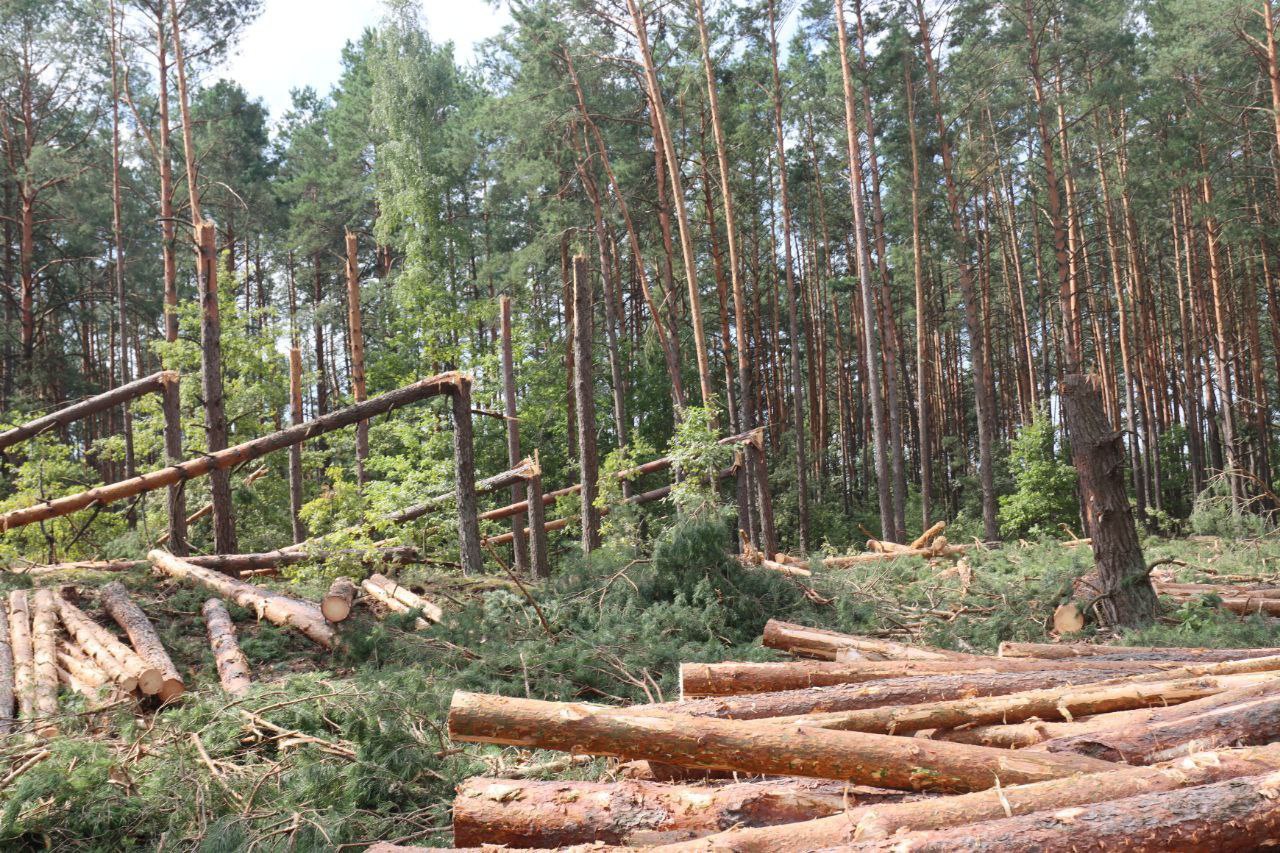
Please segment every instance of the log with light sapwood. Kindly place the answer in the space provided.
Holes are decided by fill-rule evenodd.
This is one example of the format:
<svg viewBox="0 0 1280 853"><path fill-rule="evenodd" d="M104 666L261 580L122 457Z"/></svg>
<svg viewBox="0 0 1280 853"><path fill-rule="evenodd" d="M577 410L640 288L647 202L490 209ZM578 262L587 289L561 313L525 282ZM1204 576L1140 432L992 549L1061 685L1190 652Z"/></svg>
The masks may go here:
<svg viewBox="0 0 1280 853"><path fill-rule="evenodd" d="M356 591L356 587L354 582L350 577L340 576L333 581L321 602L321 612L329 622L341 622L348 618L351 611Z"/></svg>
<svg viewBox="0 0 1280 853"><path fill-rule="evenodd" d="M509 469L475 483L475 494L485 494L525 483L529 477L539 472L539 468L532 458L526 457ZM399 524L415 520L424 516L431 512L454 504L457 499L456 491L451 491L434 496L418 504L399 510L388 515L387 520Z"/></svg>
<svg viewBox="0 0 1280 853"><path fill-rule="evenodd" d="M361 587L367 596L379 602L391 612L399 614L406 614L412 612L415 608L397 597L393 591L395 586L393 582L389 588L371 578L367 578L361 583ZM414 630L424 630L430 627L430 622L424 617L428 612L424 610L420 616L414 620ZM429 602L423 602L430 607L435 608L435 612L442 614L439 608Z"/></svg>
<svg viewBox="0 0 1280 853"><path fill-rule="evenodd" d="M1253 587L1245 584L1218 584L1184 583L1153 581L1159 594L1175 597L1186 597L1211 594L1226 598L1238 597L1251 598L1280 598L1280 587L1270 586Z"/></svg>
<svg viewBox="0 0 1280 853"><path fill-rule="evenodd" d="M927 729L946 729L968 724L975 725L1020 722L1035 718L1046 720L1068 720L1081 716L1191 701L1261 680L1257 674L1207 676L1161 681L1145 681L1146 676L1136 676L1119 680L965 699L943 700L911 705L892 705L804 715L804 724L815 727L874 733L908 734ZM800 715L773 718L769 722L776 724L798 723Z"/></svg>
<svg viewBox="0 0 1280 853"><path fill-rule="evenodd" d="M1049 660L1102 655L1148 659L1165 658L1170 660L1208 662L1229 661L1270 656L1280 654L1280 648L1223 649L1173 647L1131 647L1082 643L1059 644L1039 643L1024 643L1007 641L1000 644L998 653L1001 657L1038 658Z"/></svg>
<svg viewBox="0 0 1280 853"><path fill-rule="evenodd" d="M412 610L420 610L425 618L433 622L439 622L443 620L443 611L431 601L423 598L406 587L383 575L374 572L367 580L384 591L393 598Z"/></svg>
<svg viewBox="0 0 1280 853"><path fill-rule="evenodd" d="M84 652L89 657L126 693L138 688L146 695L157 695L163 686L164 676L160 669L148 663L139 655L74 605L61 598L57 598L56 602L61 619L68 632Z"/></svg>
<svg viewBox="0 0 1280 853"><path fill-rule="evenodd" d="M445 394L456 395L457 390L468 378L456 371L429 378L361 403L226 449L207 454L132 478L0 514L0 531L63 516L96 505L102 505L207 474L216 469L221 470L261 457L269 453L398 408L425 398Z"/></svg>
<svg viewBox="0 0 1280 853"><path fill-rule="evenodd" d="M845 794L846 785L805 780L775 780L712 786L671 785L633 780L605 783L574 781L536 781L475 777L459 786L453 805L454 844L459 848L495 844L521 848L552 848L595 842L640 847L696 838L737 826L765 826L808 820L844 811L850 803L858 803L857 795Z"/></svg>
<svg viewBox="0 0 1280 853"><path fill-rule="evenodd" d="M1166 853L1170 851L1236 851L1271 846L1271 840L1280 836L1280 771L1170 791L1146 794L1057 810L1048 810L942 830L912 832L877 841L855 843L842 849L862 853L873 851L922 853L964 851L1000 851L1004 853L1037 853L1048 850L1104 850L1131 853Z"/></svg>
<svg viewBox="0 0 1280 853"><path fill-rule="evenodd" d="M448 723L452 739L657 761L682 766L763 774L826 778L897 789L954 792L986 789L996 784L1017 784L1109 769L1116 765L1078 756L1030 753L891 736L821 730L801 725L778 725L767 722L728 720L516 698L458 692L453 695Z"/></svg>
<svg viewBox="0 0 1280 853"><path fill-rule="evenodd" d="M730 719L794 718L802 715L903 706L1023 693L1030 690L1053 689L1110 681L1118 675L1114 671L1081 669L1022 672L976 672L910 676L867 682L712 697L638 706L637 711L653 710Z"/></svg>
<svg viewBox="0 0 1280 853"><path fill-rule="evenodd" d="M160 670L163 680L158 695L161 701L170 702L181 696L185 690L184 682L150 620L138 605L132 600L123 584L117 581L108 584L100 590L99 599L105 612L125 631L135 651L152 666Z"/></svg>
<svg viewBox="0 0 1280 853"><path fill-rule="evenodd" d="M1148 764L1169 760L1193 752L1232 746L1252 746L1280 740L1280 699L1275 696L1275 683L1265 685L1271 696L1217 708L1200 714L1164 722L1148 722L1047 741L1039 748L1052 752L1070 752L1133 765Z"/></svg>
<svg viewBox="0 0 1280 853"><path fill-rule="evenodd" d="M362 549L322 550L293 550L281 549L269 552L194 556L182 558L195 565L218 570L228 574L265 569L271 569L311 561L322 562L338 559L355 559L367 564L374 564L378 562L401 565L421 562L424 558L414 546L393 546ZM36 575L70 571L128 571L150 566L150 560L129 560L82 561L29 567L15 573Z"/></svg>
<svg viewBox="0 0 1280 853"><path fill-rule="evenodd" d="M43 736L52 736L59 730L54 720L59 712L57 697L59 681L57 669L58 615L53 592L49 589L39 589L34 592L32 614L33 675L35 690L35 713L40 722L37 733Z"/></svg>
<svg viewBox="0 0 1280 853"><path fill-rule="evenodd" d="M681 692L684 698L737 695L861 683L899 677L967 673L1032 672L1083 669L1106 671L1116 675L1126 672L1150 672L1177 667L1178 662L1160 662L1095 660L1043 662L992 657L974 661L871 661L859 660L844 662L801 660L775 663L769 662L682 663L680 669Z"/></svg>
<svg viewBox="0 0 1280 853"><path fill-rule="evenodd" d="M206 586L241 606L254 611L260 619L265 619L281 627L293 628L324 648L331 649L338 644L338 636L334 629L325 619L318 605L256 586L209 569L198 566L157 549L149 552L148 558L154 566L163 572L179 579L188 579Z"/></svg>
<svg viewBox="0 0 1280 853"><path fill-rule="evenodd" d="M932 539L943 532L947 526L945 521L938 521L925 530L922 534L910 543L909 547L913 549L925 548Z"/></svg>
<svg viewBox="0 0 1280 853"><path fill-rule="evenodd" d="M1217 601L1217 605L1233 613L1240 615L1250 615L1259 614L1273 617L1280 616L1280 599L1267 597L1255 597L1250 595L1230 598L1221 598ZM1188 600L1197 596L1180 596L1179 600Z"/></svg>
<svg viewBox="0 0 1280 853"><path fill-rule="evenodd" d="M175 371L162 371L99 394L0 433L0 450L33 438L49 430L61 427L145 395L162 391L168 382L176 382L178 377Z"/></svg>
<svg viewBox="0 0 1280 853"><path fill-rule="evenodd" d="M790 576L803 577L812 577L812 571L807 568L774 561L762 557L750 564L752 565L782 574Z"/></svg>
<svg viewBox="0 0 1280 853"><path fill-rule="evenodd" d="M57 657L59 667L76 678L78 683L94 690L113 684L112 679L77 646L64 642L59 645Z"/></svg>
<svg viewBox="0 0 1280 853"><path fill-rule="evenodd" d="M723 851L727 853L789 853L794 850L832 849L857 839L888 839L901 832L963 826L1028 814L1123 799L1144 794L1176 790L1280 770L1280 744L1263 747L1202 753L1151 767L1118 767L1107 772L918 801L857 806L834 816L772 827L733 829L690 842L650 848L655 851ZM1068 844L1064 849L1081 849Z"/></svg>
<svg viewBox="0 0 1280 853"><path fill-rule="evenodd" d="M10 590L8 601L8 618L10 639L14 663L13 677L18 719L24 721L30 720L35 713L34 652L31 631L30 603L25 589Z"/></svg>
<svg viewBox="0 0 1280 853"><path fill-rule="evenodd" d="M0 597L0 735L8 734L12 729L15 711L14 668L14 660L9 627L7 599Z"/></svg>
<svg viewBox="0 0 1280 853"><path fill-rule="evenodd" d="M974 660L982 656L902 644L889 641L862 637L770 619L763 630L762 644L766 647L784 651L797 656L829 660L833 660L840 649L853 649L870 660Z"/></svg>
<svg viewBox="0 0 1280 853"><path fill-rule="evenodd" d="M251 687L249 664L237 641L234 626L226 607L220 599L210 598L203 605L202 612L206 621L207 633L214 656L221 685L227 693L238 698L247 694Z"/></svg>

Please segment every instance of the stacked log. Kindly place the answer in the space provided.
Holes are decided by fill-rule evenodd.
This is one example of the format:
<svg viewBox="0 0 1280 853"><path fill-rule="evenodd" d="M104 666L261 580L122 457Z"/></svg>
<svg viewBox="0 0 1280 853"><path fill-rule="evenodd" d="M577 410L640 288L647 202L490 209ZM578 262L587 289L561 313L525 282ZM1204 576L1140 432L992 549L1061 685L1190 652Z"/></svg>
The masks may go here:
<svg viewBox="0 0 1280 853"><path fill-rule="evenodd" d="M440 622L444 618L441 608L381 574L375 573L362 582L362 589L372 598L378 601L389 610L396 613L408 613L416 611L421 613L421 617L416 619L415 627L421 629L429 627L430 622Z"/></svg>
<svg viewBox="0 0 1280 853"><path fill-rule="evenodd" d="M100 593L100 600L104 610L125 630L133 647L142 658L161 673L162 681L158 694L161 701L167 702L175 700L183 694L186 686L146 614L133 602L124 586L118 582L112 582L103 587Z"/></svg>
<svg viewBox="0 0 1280 853"><path fill-rule="evenodd" d="M15 711L14 658L10 635L7 600L0 597L0 735L5 735L12 731Z"/></svg>
<svg viewBox="0 0 1280 853"><path fill-rule="evenodd" d="M350 578L343 576L337 578L332 582L321 603L321 613L330 622L340 622L348 618L352 608L356 590L355 584Z"/></svg>
<svg viewBox="0 0 1280 853"><path fill-rule="evenodd" d="M10 591L8 601L8 622L13 661L13 678L18 720L29 721L35 716L34 650L32 642L30 610L27 591L22 589Z"/></svg>
<svg viewBox="0 0 1280 853"><path fill-rule="evenodd" d="M237 698L245 696L251 687L248 662L239 646L231 618L223 602L216 598L210 598L205 603L202 610L206 621L207 631L221 685L226 692Z"/></svg>
<svg viewBox="0 0 1280 853"><path fill-rule="evenodd" d="M455 845L474 849L489 845L546 849L613 845L669 850L781 851L834 848L856 850L1253 849L1280 833L1280 656L1270 650L1054 648L1042 657L961 654L771 621L764 644L810 659L776 663L685 664L681 669L682 697L676 702L620 707L455 692L448 729L453 740L637 760L674 771L651 781L532 781L480 778L461 785L455 803ZM815 780L875 787L874 803L813 793ZM894 790L928 799L893 798Z"/></svg>
<svg viewBox="0 0 1280 853"><path fill-rule="evenodd" d="M54 720L58 714L58 690L59 680L57 666L58 617L53 592L48 589L38 589L34 595L34 609L32 623L33 662L32 667L35 697L35 713L39 722L36 732L42 736L52 736L59 730Z"/></svg>
<svg viewBox="0 0 1280 853"><path fill-rule="evenodd" d="M109 676L122 692L130 693L139 688L145 695L157 695L163 687L164 675L161 669L147 662L131 648L121 642L112 634L64 598L58 597L56 601L60 617L68 632L88 657Z"/></svg>

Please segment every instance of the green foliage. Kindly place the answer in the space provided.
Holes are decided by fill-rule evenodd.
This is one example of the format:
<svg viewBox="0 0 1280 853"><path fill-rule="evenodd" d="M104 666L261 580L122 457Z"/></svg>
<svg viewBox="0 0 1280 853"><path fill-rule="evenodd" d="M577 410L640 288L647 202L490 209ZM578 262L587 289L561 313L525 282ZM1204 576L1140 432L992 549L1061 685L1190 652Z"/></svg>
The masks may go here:
<svg viewBox="0 0 1280 853"><path fill-rule="evenodd" d="M715 426L717 414L712 407L688 407L685 412L683 420L677 425L671 441L669 453L680 476L672 485L671 498L679 514L686 517L714 516L720 505L718 486L720 470L732 461L733 453L732 448L718 443L719 433Z"/></svg>
<svg viewBox="0 0 1280 853"><path fill-rule="evenodd" d="M1076 487L1077 478L1075 469L1059 459L1055 447L1055 426L1045 411L1040 411L1020 429L1010 447L1010 464L1016 489L1014 493L999 497L999 516L1001 535L1007 538L1032 537L1051 535L1058 532L1060 525L1074 526L1078 518Z"/></svg>
<svg viewBox="0 0 1280 853"><path fill-rule="evenodd" d="M1188 525L1194 535L1221 536L1234 539L1264 536L1273 528L1263 517L1253 513L1241 511L1232 501L1227 483L1221 478L1216 478L1195 498Z"/></svg>

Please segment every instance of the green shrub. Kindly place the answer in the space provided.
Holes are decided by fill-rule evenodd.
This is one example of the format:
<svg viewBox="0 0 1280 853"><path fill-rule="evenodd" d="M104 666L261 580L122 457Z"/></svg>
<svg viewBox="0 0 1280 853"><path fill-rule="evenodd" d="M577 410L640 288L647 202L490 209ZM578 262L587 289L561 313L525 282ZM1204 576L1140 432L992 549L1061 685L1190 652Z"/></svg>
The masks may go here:
<svg viewBox="0 0 1280 853"><path fill-rule="evenodd" d="M999 517L1002 536L1009 539L1053 535L1063 523L1073 527L1078 520L1077 477L1075 469L1058 458L1055 446L1055 429L1052 421L1042 409L1031 421L1020 429L1010 447L1010 462L1016 491L999 497Z"/></svg>

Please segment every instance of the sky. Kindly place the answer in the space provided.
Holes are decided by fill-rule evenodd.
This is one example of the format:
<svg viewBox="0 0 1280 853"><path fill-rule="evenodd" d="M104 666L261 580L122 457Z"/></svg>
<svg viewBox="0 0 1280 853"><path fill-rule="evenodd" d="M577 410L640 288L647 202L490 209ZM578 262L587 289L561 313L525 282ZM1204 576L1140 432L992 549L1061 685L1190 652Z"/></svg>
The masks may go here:
<svg viewBox="0 0 1280 853"><path fill-rule="evenodd" d="M308 85L325 94L341 75L340 52L345 42L357 39L365 27L375 25L382 15L382 4L376 0L264 0L262 13L243 33L235 52L214 76L236 80L253 96L263 98L275 120L290 106L290 90ZM476 42L497 33L509 18L505 10L495 11L486 0L421 0L432 41L454 41L460 62L470 62Z"/></svg>

